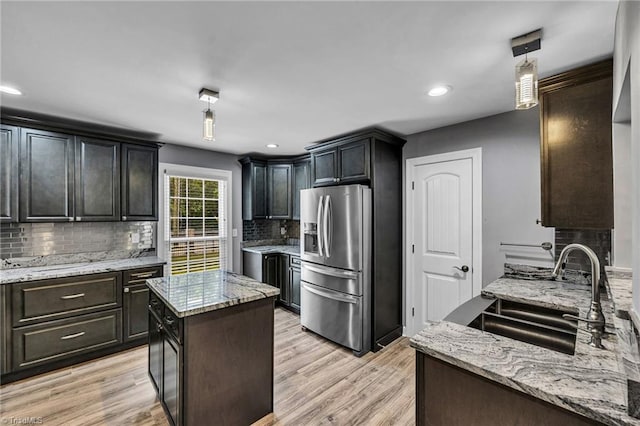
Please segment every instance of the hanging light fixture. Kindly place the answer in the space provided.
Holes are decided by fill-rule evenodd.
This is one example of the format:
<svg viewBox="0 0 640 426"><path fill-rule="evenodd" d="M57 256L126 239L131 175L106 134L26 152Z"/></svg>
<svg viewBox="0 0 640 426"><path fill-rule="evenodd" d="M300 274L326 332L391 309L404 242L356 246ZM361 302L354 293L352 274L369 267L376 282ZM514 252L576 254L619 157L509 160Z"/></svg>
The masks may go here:
<svg viewBox="0 0 640 426"><path fill-rule="evenodd" d="M528 59L528 53L534 51L539 50L541 46L541 38L542 30L540 29L532 32L512 39L511 41L513 56L516 57L525 54L525 59L521 61L516 65L515 80L515 88L516 110L523 110L532 108L538 104L538 86L537 59Z"/></svg>
<svg viewBox="0 0 640 426"><path fill-rule="evenodd" d="M210 141L215 141L215 112L211 110L211 104L216 102L219 98L219 92L204 88L199 91L199 97L201 101L207 102L208 106L204 112L203 123L203 139Z"/></svg>

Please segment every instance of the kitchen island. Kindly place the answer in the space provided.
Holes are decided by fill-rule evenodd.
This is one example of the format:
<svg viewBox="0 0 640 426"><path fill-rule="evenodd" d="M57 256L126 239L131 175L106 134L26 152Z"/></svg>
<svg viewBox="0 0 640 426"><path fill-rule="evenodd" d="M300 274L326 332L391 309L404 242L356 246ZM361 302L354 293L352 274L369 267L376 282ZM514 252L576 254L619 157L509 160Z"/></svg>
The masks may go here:
<svg viewBox="0 0 640 426"><path fill-rule="evenodd" d="M200 425L204 424L245 425L252 423L273 411L274 302L280 291L276 288L241 275L222 271L210 271L146 280L150 291L149 306L149 374L170 423L174 425Z"/></svg>
<svg viewBox="0 0 640 426"><path fill-rule="evenodd" d="M562 353L449 321L434 322L411 339L411 345L417 352L417 424L451 424L470 419L477 425L543 424L554 425L602 424L617 425L640 424L640 420L629 416L627 410L627 378L620 363L623 343L616 335L616 325L620 322L611 300L604 298L603 308L607 323L607 338L603 340L604 350L589 346L590 334L578 329L574 354ZM529 279L501 278L488 285L482 292L483 296L576 313L585 318L590 302L590 287L569 282Z"/></svg>

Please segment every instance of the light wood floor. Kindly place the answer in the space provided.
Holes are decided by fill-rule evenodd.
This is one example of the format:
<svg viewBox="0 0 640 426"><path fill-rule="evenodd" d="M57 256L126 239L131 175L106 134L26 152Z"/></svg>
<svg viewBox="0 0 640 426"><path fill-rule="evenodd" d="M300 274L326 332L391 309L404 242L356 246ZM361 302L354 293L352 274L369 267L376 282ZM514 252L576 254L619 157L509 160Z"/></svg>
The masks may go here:
<svg viewBox="0 0 640 426"><path fill-rule="evenodd" d="M260 420L256 425L314 425L325 424L348 425L406 425L414 423L415 403L415 356L406 338L401 338L381 351L356 358L351 352L309 332L301 332L299 317L281 309L275 309L275 406L274 413ZM10 418L41 417L44 425L168 425L167 421L147 376L147 350L145 346L10 384L0 387L0 422Z"/></svg>

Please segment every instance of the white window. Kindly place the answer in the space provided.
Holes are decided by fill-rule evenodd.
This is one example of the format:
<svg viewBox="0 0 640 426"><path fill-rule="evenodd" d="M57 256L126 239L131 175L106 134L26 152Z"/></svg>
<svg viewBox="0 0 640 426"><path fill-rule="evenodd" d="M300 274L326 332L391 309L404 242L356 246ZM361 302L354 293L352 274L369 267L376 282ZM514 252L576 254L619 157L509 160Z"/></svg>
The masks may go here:
<svg viewBox="0 0 640 426"><path fill-rule="evenodd" d="M231 207L230 197L231 191L231 171L201 168L161 163L161 211L159 229L159 241L158 254L167 261L167 274L174 275L212 270L228 270L232 264L229 235Z"/></svg>

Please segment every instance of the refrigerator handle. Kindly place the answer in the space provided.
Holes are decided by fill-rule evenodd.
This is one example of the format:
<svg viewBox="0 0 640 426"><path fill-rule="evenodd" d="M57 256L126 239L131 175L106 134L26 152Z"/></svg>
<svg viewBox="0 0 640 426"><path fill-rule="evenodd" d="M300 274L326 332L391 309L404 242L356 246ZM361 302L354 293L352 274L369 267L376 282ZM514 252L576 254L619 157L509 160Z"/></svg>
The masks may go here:
<svg viewBox="0 0 640 426"><path fill-rule="evenodd" d="M353 304L358 304L358 298L353 296L334 291L309 286L306 282L301 282L301 287L310 292L322 297L342 302Z"/></svg>
<svg viewBox="0 0 640 426"><path fill-rule="evenodd" d="M318 250L318 254L323 257L323 238L321 230L321 223L323 215L323 200L324 196L320 196L318 204L317 217L317 226L316 228L317 232Z"/></svg>
<svg viewBox="0 0 640 426"><path fill-rule="evenodd" d="M324 214L323 230L324 238L324 250L327 258L331 256L331 235L333 231L332 226L332 219L331 200L328 194L325 199Z"/></svg>

